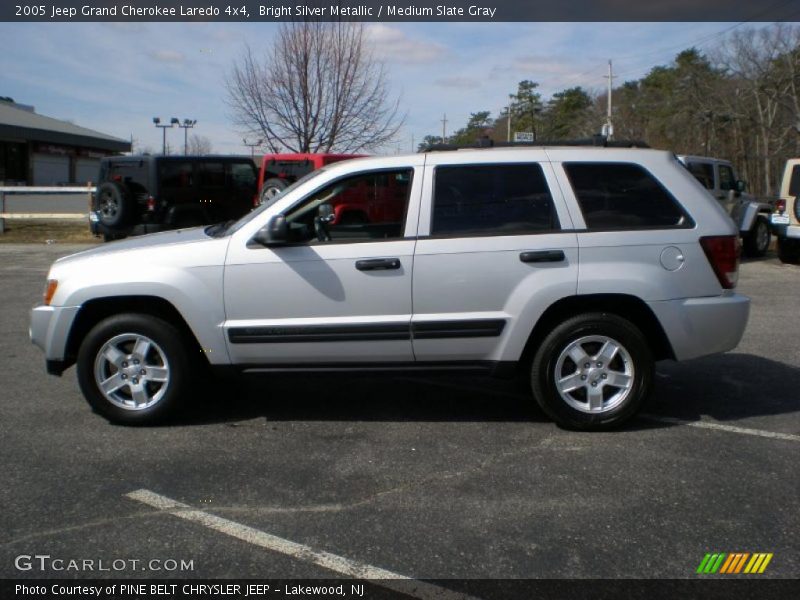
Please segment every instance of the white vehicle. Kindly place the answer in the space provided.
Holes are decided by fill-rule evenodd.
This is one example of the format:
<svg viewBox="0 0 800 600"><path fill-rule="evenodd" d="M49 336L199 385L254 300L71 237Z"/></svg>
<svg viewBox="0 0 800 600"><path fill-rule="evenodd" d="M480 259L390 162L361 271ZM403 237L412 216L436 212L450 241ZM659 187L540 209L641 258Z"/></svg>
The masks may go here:
<svg viewBox="0 0 800 600"><path fill-rule="evenodd" d="M731 162L715 158L683 155L678 158L723 207L730 215L739 228L745 255L752 257L762 257L768 251L771 239L770 215L773 207L768 203L759 201L752 195L745 191L746 185L738 176Z"/></svg>
<svg viewBox="0 0 800 600"><path fill-rule="evenodd" d="M276 200L233 223L161 233L113 243L56 261L49 272L44 304L32 310L31 339L44 350L49 373L60 374L75 362L82 392L95 410L117 423L145 423L161 419L191 399L198 367L237 372L317 370L465 370L524 377L543 410L562 426L597 430L622 424L639 410L653 387L654 360L682 360L730 350L738 344L748 319L749 299L736 293L740 245L731 219L671 153L650 149L570 147L470 149L350 160L317 170L292 185ZM365 222L335 224L332 218L339 204L365 191L380 199L384 212Z"/></svg>
<svg viewBox="0 0 800 600"><path fill-rule="evenodd" d="M776 229L778 242L778 254L781 261L787 263L800 263L800 159L789 159L785 167L780 192L780 197L776 204L776 209L771 218L772 225Z"/></svg>

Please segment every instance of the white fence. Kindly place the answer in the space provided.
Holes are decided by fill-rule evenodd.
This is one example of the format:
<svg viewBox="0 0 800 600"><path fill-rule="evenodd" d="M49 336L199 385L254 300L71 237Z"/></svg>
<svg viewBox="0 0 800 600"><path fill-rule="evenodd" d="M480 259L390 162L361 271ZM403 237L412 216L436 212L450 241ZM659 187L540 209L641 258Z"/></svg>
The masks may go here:
<svg viewBox="0 0 800 600"><path fill-rule="evenodd" d="M38 187L12 186L0 187L0 234L5 232L5 219L44 219L67 220L87 220L91 205L92 195L96 188L89 183L87 186L64 187ZM73 195L82 194L86 196L86 210L81 210L74 201L65 211L63 198L58 198L54 196ZM28 199L23 202L14 201L8 197L21 195L29 195L44 196L44 198Z"/></svg>

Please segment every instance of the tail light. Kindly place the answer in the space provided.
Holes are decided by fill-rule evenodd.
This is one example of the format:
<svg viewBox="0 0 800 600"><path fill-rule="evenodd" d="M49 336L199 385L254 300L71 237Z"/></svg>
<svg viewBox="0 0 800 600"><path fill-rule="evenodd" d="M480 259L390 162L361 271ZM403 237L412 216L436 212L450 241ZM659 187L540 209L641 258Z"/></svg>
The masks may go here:
<svg viewBox="0 0 800 600"><path fill-rule="evenodd" d="M733 289L737 285L740 253L740 242L738 236L731 235L729 236L706 236L700 238L700 243L718 280L724 289Z"/></svg>
<svg viewBox="0 0 800 600"><path fill-rule="evenodd" d="M146 205L147 211L151 212L155 211L157 202L156 203L156 199L152 196L148 196L146 201Z"/></svg>
<svg viewBox="0 0 800 600"><path fill-rule="evenodd" d="M778 213L783 214L785 213L786 209L786 200L782 198L776 201L775 205L775 209Z"/></svg>

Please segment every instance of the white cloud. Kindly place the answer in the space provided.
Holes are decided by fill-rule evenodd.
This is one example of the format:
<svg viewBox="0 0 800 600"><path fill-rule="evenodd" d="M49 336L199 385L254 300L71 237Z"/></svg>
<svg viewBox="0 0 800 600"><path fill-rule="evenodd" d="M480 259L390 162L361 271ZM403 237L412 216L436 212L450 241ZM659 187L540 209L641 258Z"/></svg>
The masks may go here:
<svg viewBox="0 0 800 600"><path fill-rule="evenodd" d="M371 24L366 29L366 34L380 57L393 62L410 63L432 63L443 58L446 54L446 48L439 43L426 41L411 38L404 32L396 28L381 24Z"/></svg>

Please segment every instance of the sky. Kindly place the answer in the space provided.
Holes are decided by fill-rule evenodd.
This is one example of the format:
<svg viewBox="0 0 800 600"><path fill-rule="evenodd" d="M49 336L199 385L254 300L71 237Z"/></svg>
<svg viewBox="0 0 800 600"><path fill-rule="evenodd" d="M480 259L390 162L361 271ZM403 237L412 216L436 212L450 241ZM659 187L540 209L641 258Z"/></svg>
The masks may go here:
<svg viewBox="0 0 800 600"><path fill-rule="evenodd" d="M269 50L279 25L271 23L194 23L0 23L3 51L0 55L0 96L9 96L19 103L33 105L39 113L125 139L133 138L138 147L161 151L162 136L152 123L152 117L198 120L193 132L211 139L214 153L249 153L225 103L225 77L248 43L258 56ZM464 125L470 113L488 109L496 117L523 78L539 82L544 97L565 88L579 85L594 92L606 87L607 61L612 58L617 84L643 76L654 66L669 63L679 51L694 45L706 53L714 48L737 23L370 23L365 26L376 55L386 63L388 80L406 118L395 145L384 149L384 153L407 152L427 134L441 135L443 113L447 115L448 133ZM175 149L183 145L183 129L167 130L168 141Z"/></svg>

